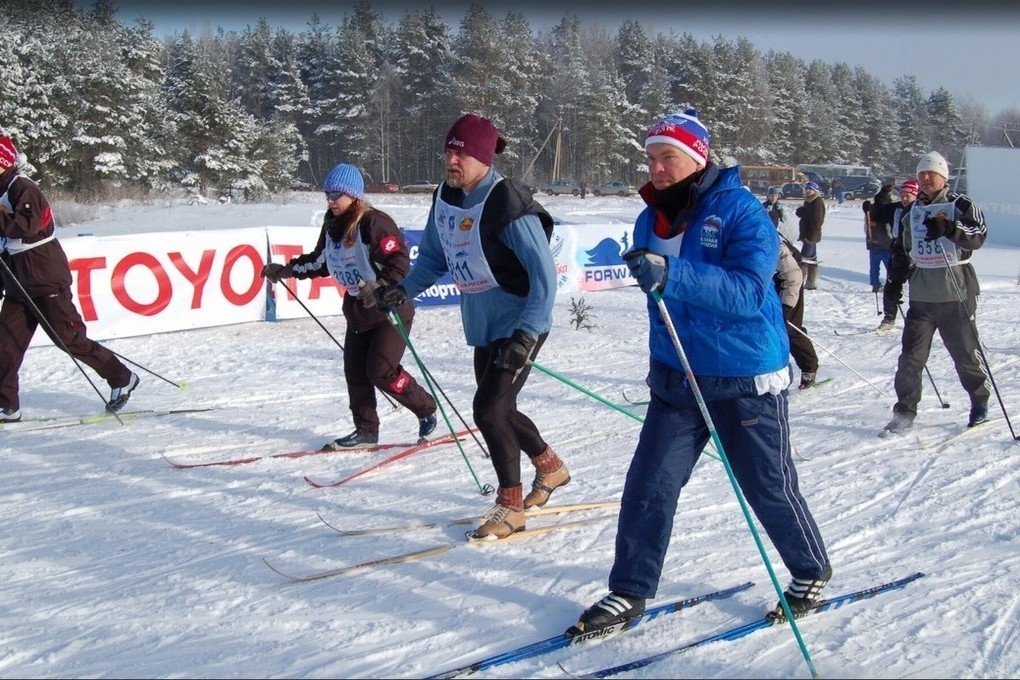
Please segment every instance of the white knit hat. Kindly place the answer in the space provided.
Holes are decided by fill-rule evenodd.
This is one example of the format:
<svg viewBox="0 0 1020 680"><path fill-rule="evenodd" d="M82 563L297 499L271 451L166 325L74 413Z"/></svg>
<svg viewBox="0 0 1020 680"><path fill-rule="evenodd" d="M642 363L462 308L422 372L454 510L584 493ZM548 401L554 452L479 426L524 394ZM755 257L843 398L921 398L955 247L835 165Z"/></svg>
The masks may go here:
<svg viewBox="0 0 1020 680"><path fill-rule="evenodd" d="M921 172L928 171L941 175L943 178L948 179L949 175L948 163L944 157L939 153L935 151L931 151L924 155L920 160L916 169L916 174L919 176Z"/></svg>

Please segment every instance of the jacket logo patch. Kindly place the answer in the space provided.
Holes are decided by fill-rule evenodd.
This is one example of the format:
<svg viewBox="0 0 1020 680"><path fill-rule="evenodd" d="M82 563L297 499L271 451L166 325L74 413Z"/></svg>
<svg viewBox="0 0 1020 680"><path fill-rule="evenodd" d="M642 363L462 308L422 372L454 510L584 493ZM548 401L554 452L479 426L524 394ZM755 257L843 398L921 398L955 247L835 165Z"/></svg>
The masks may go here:
<svg viewBox="0 0 1020 680"><path fill-rule="evenodd" d="M715 215L711 215L705 218L701 231L701 244L703 248L719 249L719 244L720 234L722 227L722 222L721 218Z"/></svg>
<svg viewBox="0 0 1020 680"><path fill-rule="evenodd" d="M752 427L758 424L759 420L758 417L750 420L741 421L741 427Z"/></svg>
<svg viewBox="0 0 1020 680"><path fill-rule="evenodd" d="M383 238L379 243L379 247L382 252L387 254L391 254L400 250L400 245L397 239L394 236L390 235Z"/></svg>

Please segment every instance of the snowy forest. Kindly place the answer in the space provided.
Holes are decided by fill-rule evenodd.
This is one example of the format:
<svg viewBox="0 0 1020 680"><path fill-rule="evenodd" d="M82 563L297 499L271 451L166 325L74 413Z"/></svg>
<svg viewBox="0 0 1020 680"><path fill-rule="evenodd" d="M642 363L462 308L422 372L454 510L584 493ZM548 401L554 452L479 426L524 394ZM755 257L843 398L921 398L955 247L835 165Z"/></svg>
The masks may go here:
<svg viewBox="0 0 1020 680"><path fill-rule="evenodd" d="M852 163L869 165L877 175L911 175L918 156L932 148L955 161L966 144L1003 145L1020 122L1020 110L990 113L978 102L959 101L943 87L925 93L913 75L905 73L888 86L859 66L815 60L808 63L788 52L760 52L747 38L700 40L688 33L651 33L638 22L626 21L615 28L594 24L568 12L550 29L537 31L522 12L494 16L478 3L469 8L455 27L441 19L435 8L418 8L389 23L367 2L361 2L336 26L311 16L306 29L295 34L257 18L243 30L157 36L152 22L140 17L129 26L115 19L115 4L106 0L80 11L68 0L25 0L9 15L5 39L0 42L0 132L11 136L28 157L32 176L85 200L127 190L156 191L178 189L256 201L281 190L315 187L336 162L351 162L363 168L369 181L409 182L442 177L442 137L460 112L473 111L494 119L509 144L497 163L503 172L535 184L560 176L588 184L617 179L640 184L644 174L641 138L651 121L666 112L694 105L713 132L712 152L722 164Z"/></svg>

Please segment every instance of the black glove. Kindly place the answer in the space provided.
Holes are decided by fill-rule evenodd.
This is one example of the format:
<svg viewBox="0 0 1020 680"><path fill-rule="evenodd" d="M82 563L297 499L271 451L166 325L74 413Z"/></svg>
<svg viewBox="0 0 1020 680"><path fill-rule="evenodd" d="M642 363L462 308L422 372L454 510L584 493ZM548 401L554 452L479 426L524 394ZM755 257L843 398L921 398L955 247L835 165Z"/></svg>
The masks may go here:
<svg viewBox="0 0 1020 680"><path fill-rule="evenodd" d="M498 349L493 364L499 369L510 370L515 372L525 366L531 355L537 340L521 329L517 329Z"/></svg>
<svg viewBox="0 0 1020 680"><path fill-rule="evenodd" d="M782 305L782 308L784 321L788 322L792 321L793 316L795 308L792 306L786 305Z"/></svg>
<svg viewBox="0 0 1020 680"><path fill-rule="evenodd" d="M927 230L925 237L927 241L935 240L941 237L949 235L955 227L955 224L947 219L944 213L940 213L926 218L923 223Z"/></svg>
<svg viewBox="0 0 1020 680"><path fill-rule="evenodd" d="M664 257L644 249L640 249L624 254L624 259L632 275L637 281L642 290L647 293L661 289L665 282L668 274L667 261Z"/></svg>
<svg viewBox="0 0 1020 680"><path fill-rule="evenodd" d="M379 306L389 308L397 307L408 299L406 291L401 285L380 285L374 292L375 299Z"/></svg>
<svg viewBox="0 0 1020 680"><path fill-rule="evenodd" d="M803 215L803 206L796 208L795 213L796 217L802 217Z"/></svg>
<svg viewBox="0 0 1020 680"><path fill-rule="evenodd" d="M261 269L261 276L266 279L274 283L278 283L282 279L292 277L293 273L289 266L277 263L268 263Z"/></svg>
<svg viewBox="0 0 1020 680"><path fill-rule="evenodd" d="M872 205L871 201L867 200L865 200L862 204L862 211L866 213L867 213L871 210Z"/></svg>

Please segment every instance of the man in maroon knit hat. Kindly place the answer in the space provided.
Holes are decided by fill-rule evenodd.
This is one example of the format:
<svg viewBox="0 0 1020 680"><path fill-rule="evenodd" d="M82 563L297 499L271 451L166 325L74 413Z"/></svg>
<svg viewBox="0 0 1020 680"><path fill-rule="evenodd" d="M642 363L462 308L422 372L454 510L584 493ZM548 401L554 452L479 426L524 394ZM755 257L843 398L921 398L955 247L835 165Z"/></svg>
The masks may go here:
<svg viewBox="0 0 1020 680"><path fill-rule="evenodd" d="M568 469L542 437L534 423L517 409L517 399L532 365L551 328L556 285L555 264L548 244L553 228L552 218L520 184L499 174L492 166L495 157L506 145L491 120L468 113L453 123L445 139L446 180L436 191L415 264L402 284L378 288L379 304L392 307L422 292L447 272L459 287L462 319L466 341L474 350L474 369L477 387L473 402L473 417L488 447L499 484L495 504L472 538L492 540L506 537L525 528L525 508L544 505L554 490L570 481ZM522 450L537 470L531 492L523 494L520 464Z"/></svg>

